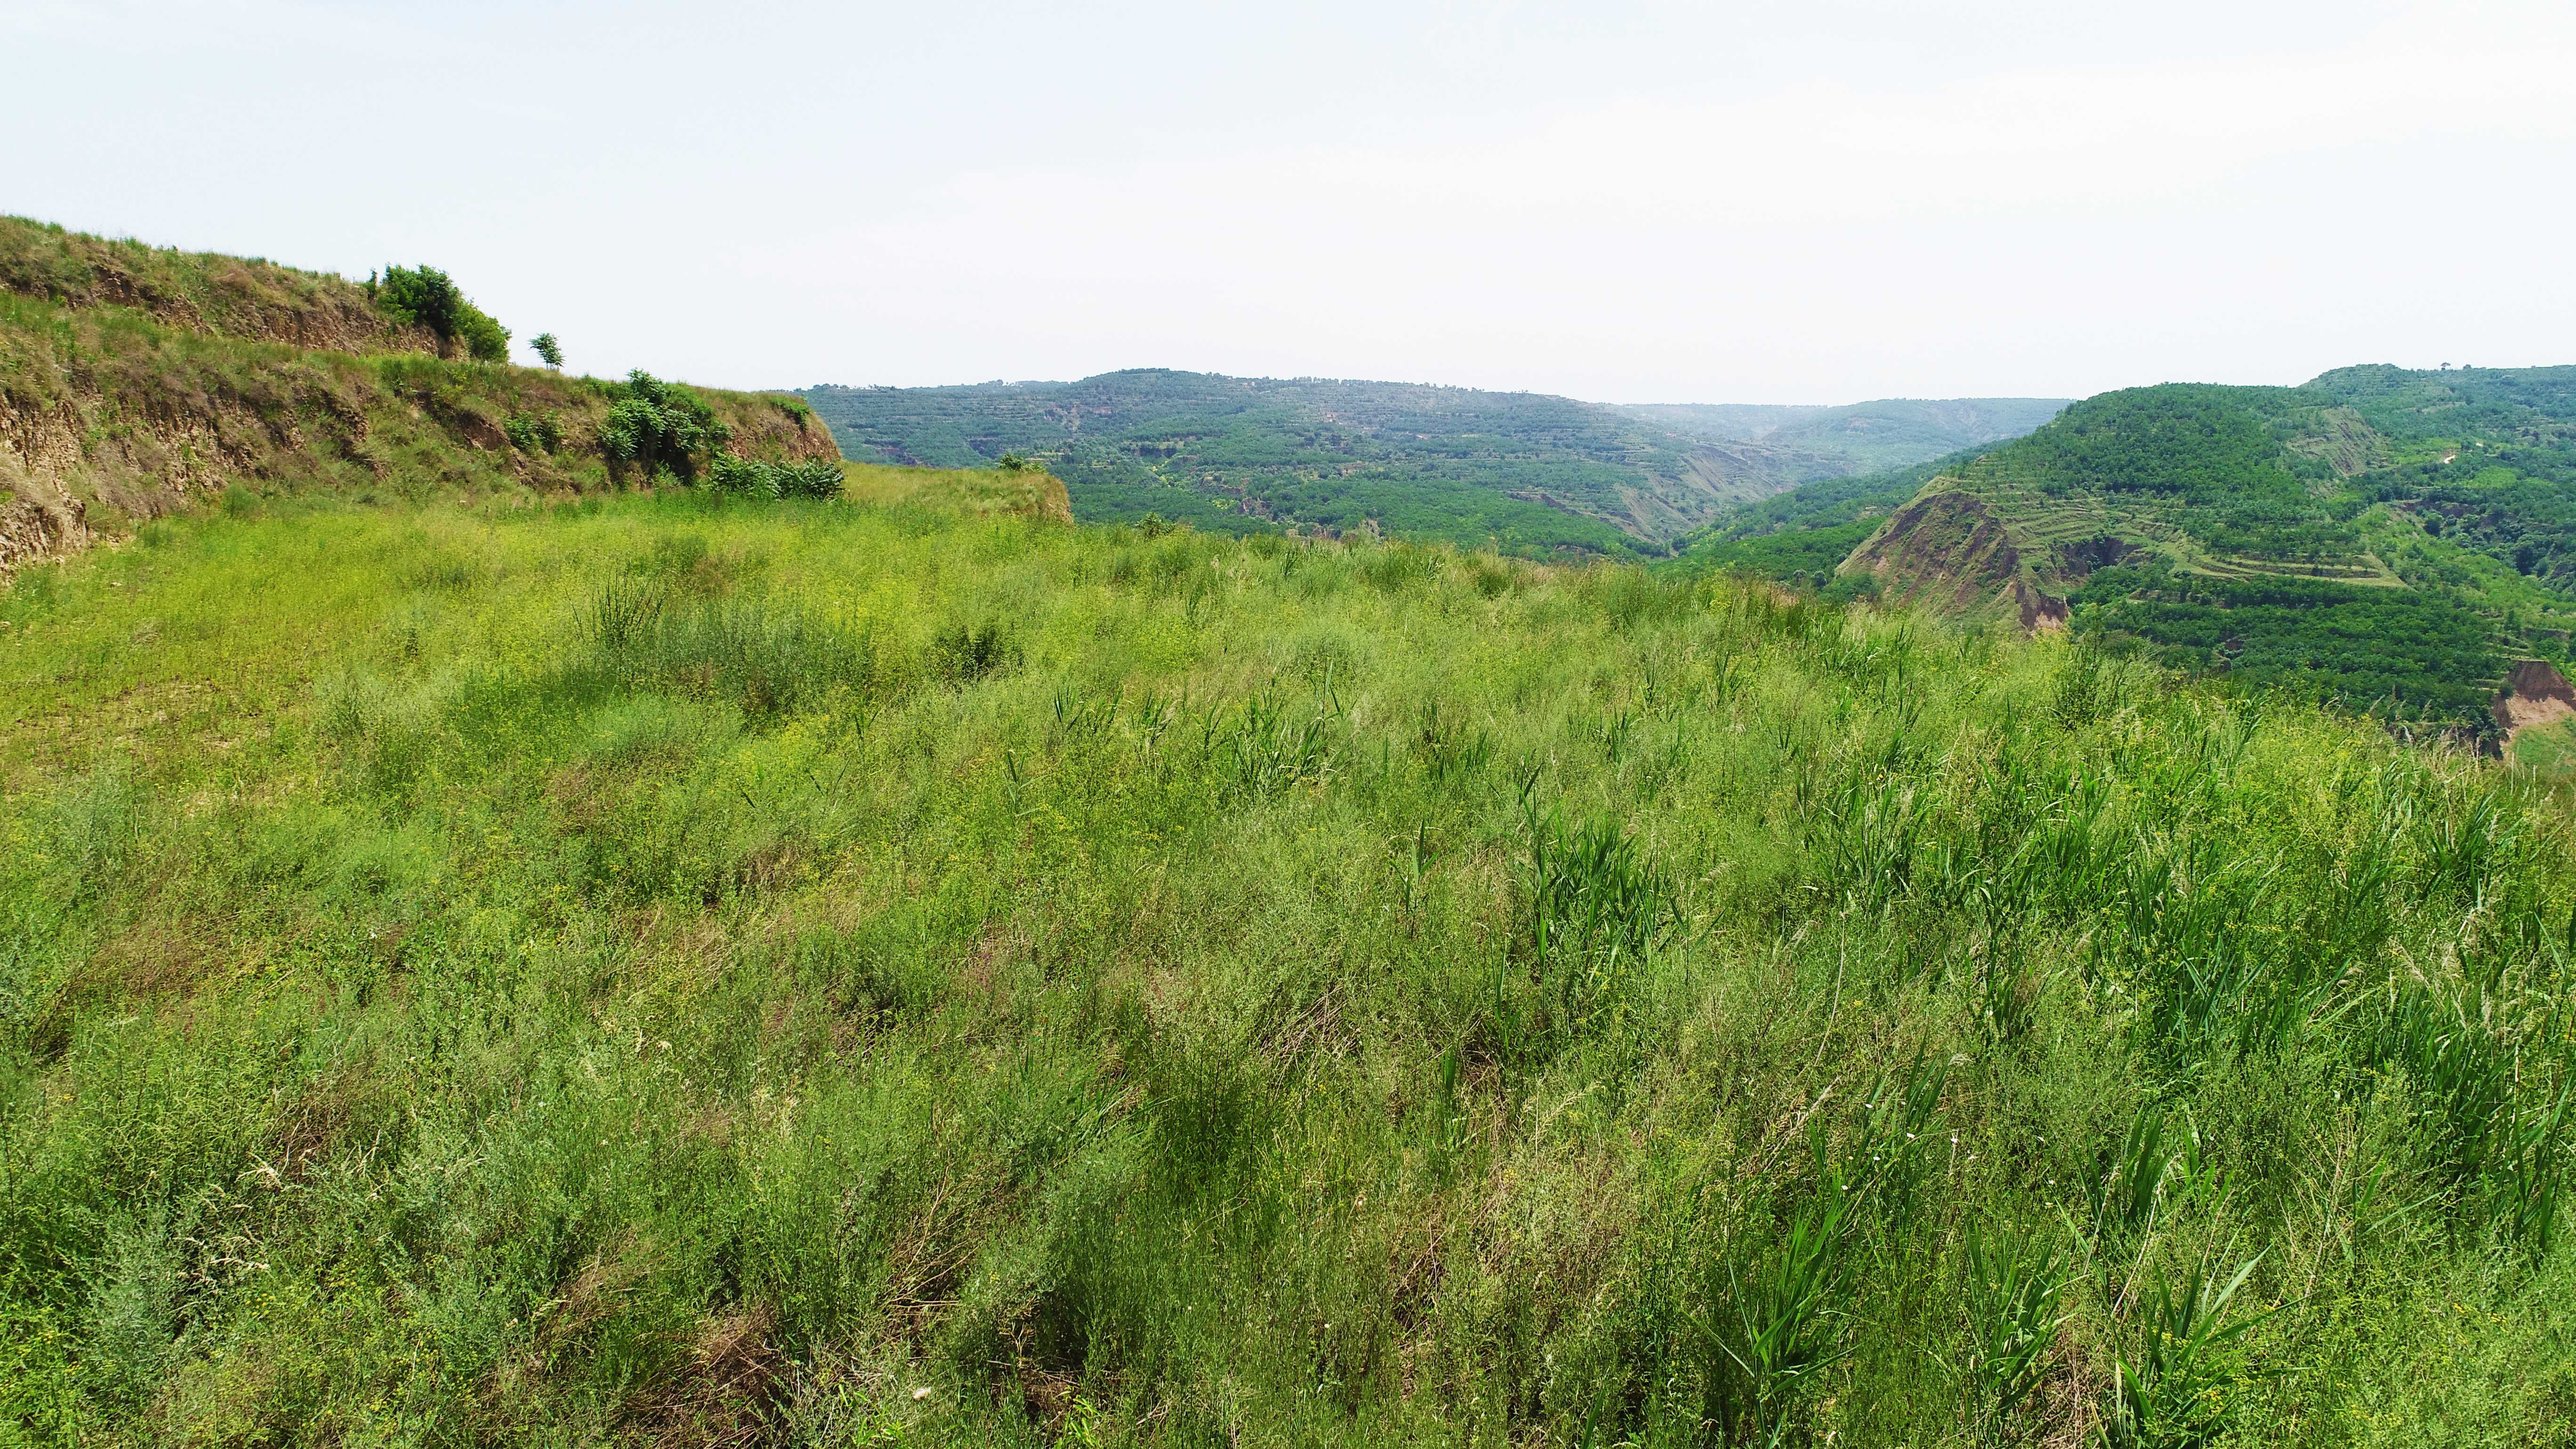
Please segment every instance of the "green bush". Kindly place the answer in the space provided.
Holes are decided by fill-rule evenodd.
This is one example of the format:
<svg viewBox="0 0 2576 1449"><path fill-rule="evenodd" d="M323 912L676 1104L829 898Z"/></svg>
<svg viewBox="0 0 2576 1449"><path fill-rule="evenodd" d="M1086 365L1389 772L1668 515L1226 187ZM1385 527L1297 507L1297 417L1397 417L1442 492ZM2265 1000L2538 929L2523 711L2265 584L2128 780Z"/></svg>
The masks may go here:
<svg viewBox="0 0 2576 1449"><path fill-rule="evenodd" d="M839 464L828 461L773 463L722 454L709 461L705 481L722 492L769 498L829 498L839 496L844 478Z"/></svg>
<svg viewBox="0 0 2576 1449"><path fill-rule="evenodd" d="M515 447L525 452L555 452L563 445L566 436L560 413L550 412L543 415L515 414L504 422L504 432Z"/></svg>
<svg viewBox="0 0 2576 1449"><path fill-rule="evenodd" d="M468 300L445 272L424 265L418 268L386 267L380 279L370 278L369 289L381 308L401 322L428 327L444 341L462 343L469 357L478 361L507 362L510 332Z"/></svg>
<svg viewBox="0 0 2576 1449"><path fill-rule="evenodd" d="M638 369L622 384L610 384L612 402L601 428L601 445L614 464L634 466L648 476L667 470L685 479L696 476L698 455L720 455L731 439L730 428L715 417L707 404L686 387L661 381Z"/></svg>

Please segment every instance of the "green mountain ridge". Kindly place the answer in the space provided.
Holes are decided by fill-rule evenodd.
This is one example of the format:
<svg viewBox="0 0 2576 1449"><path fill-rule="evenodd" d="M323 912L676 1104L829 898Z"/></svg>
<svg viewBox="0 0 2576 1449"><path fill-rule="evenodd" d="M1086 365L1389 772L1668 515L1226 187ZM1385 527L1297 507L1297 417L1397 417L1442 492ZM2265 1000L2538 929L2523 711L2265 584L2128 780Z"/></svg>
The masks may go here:
<svg viewBox="0 0 2576 1449"><path fill-rule="evenodd" d="M1729 518L1689 545L1686 558L1825 584L1831 591L2075 631L2173 664L2332 697L2356 707L2487 730L2495 693L2516 658L2565 662L2576 619L2576 367L2425 372L2370 365L2336 370L2296 388L2172 384L2110 392L2076 404L2028 436L1944 465L1899 505L1900 475L1836 485L1852 507L1794 492ZM1829 583L1815 561L1847 544Z"/></svg>
<svg viewBox="0 0 2576 1449"><path fill-rule="evenodd" d="M1884 399L1839 406L1704 404L1620 405L1617 411L1688 435L1716 441L1754 442L1781 449L1824 452L1851 461L1853 473L1872 473L1905 467L1939 455L2025 435L2064 409L2071 399L1973 398L1940 400Z"/></svg>
<svg viewBox="0 0 2576 1449"><path fill-rule="evenodd" d="M1918 460L2033 426L2045 415L2022 403L1878 404L1807 410L1760 439L1668 425L1640 412L1540 394L1335 379L1254 379L1143 368L1068 382L991 383L939 388L811 388L803 394L853 457L948 467L984 466L1010 452L1041 459L1066 479L1081 518L1133 522L1149 514L1219 532L1365 531L1522 553L1656 556L1733 505L1774 495L1802 482Z"/></svg>

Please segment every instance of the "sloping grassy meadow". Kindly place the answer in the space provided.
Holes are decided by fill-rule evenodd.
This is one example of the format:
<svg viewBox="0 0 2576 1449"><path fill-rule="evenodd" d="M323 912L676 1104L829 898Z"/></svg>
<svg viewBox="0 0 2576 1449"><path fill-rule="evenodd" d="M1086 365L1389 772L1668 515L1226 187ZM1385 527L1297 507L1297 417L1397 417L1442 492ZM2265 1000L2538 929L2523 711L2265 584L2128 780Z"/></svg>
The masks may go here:
<svg viewBox="0 0 2576 1449"><path fill-rule="evenodd" d="M2419 747L2310 708L2226 698L2075 650L1617 567L1564 571L1446 551L1100 530L914 502L766 504L633 496L526 508L249 505L17 578L0 615L0 1443L1455 1444L2566 1444L2576 1435L2576 1234L2568 1230L2571 866L2567 803L2531 772Z"/></svg>

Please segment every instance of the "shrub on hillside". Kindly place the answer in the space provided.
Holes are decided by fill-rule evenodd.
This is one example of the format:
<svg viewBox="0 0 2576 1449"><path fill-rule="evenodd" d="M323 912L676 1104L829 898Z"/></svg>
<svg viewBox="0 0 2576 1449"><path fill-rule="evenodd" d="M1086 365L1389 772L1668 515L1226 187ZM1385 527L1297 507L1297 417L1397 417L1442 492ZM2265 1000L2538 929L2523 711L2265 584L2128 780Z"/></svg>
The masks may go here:
<svg viewBox="0 0 2576 1449"><path fill-rule="evenodd" d="M667 469L684 478L696 476L695 454L720 454L732 438L729 426L715 418L707 404L684 386L663 382L638 369L624 384L609 385L613 400L600 432L602 446L614 464L633 464L649 474Z"/></svg>
<svg viewBox="0 0 2576 1449"><path fill-rule="evenodd" d="M555 452L563 445L566 436L560 413L550 412L544 415L514 414L503 423L503 430L513 446L524 452Z"/></svg>
<svg viewBox="0 0 2576 1449"><path fill-rule="evenodd" d="M506 362L510 332L468 300L446 273L426 265L411 269L388 266L380 278L370 277L368 291L382 308L399 321L428 327L444 341L461 343L474 361Z"/></svg>
<svg viewBox="0 0 2576 1449"><path fill-rule="evenodd" d="M828 461L772 463L725 454L710 460L705 481L722 492L772 498L810 497L825 498L839 496L844 478L840 466Z"/></svg>

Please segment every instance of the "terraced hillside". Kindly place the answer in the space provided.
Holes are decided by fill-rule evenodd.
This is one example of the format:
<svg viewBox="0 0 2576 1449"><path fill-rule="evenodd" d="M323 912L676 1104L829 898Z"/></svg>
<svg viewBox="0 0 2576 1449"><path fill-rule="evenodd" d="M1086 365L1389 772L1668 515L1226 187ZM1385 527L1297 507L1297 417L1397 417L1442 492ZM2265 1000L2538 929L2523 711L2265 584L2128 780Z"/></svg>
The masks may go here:
<svg viewBox="0 0 2576 1449"><path fill-rule="evenodd" d="M1078 515L1096 521L1181 520L1213 532L1381 533L1521 553L1656 556L1730 506L1776 494L1801 482L1936 456L1970 442L2027 431L2047 414L2023 403L1867 404L1848 409L1784 409L1742 426L1697 418L1693 410L1618 409L1538 394L1333 379L1253 379L1139 369L1064 383L989 384L917 389L817 387L804 394L854 457L947 467L983 467L1012 452L1041 459L1068 481Z"/></svg>
<svg viewBox="0 0 2576 1449"><path fill-rule="evenodd" d="M1688 552L1705 565L1743 567L1893 604L1922 602L2031 629L2065 627L2184 666L2339 699L2352 706L2484 731L2499 728L2495 697L2515 659L2566 661L2576 594L2576 368L2424 373L2376 367L2338 370L2297 389L2169 385L2104 394L2076 405L2028 437L1942 467L1900 505L1889 480L1827 484L1811 502L1795 491L1722 525ZM1829 580L1817 561L1842 545L1849 549Z"/></svg>

